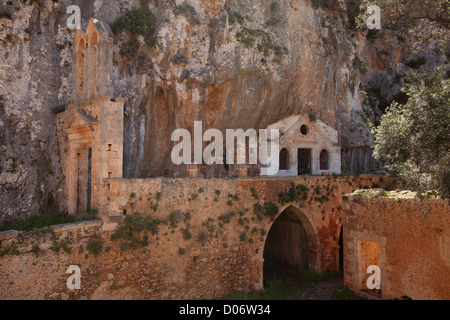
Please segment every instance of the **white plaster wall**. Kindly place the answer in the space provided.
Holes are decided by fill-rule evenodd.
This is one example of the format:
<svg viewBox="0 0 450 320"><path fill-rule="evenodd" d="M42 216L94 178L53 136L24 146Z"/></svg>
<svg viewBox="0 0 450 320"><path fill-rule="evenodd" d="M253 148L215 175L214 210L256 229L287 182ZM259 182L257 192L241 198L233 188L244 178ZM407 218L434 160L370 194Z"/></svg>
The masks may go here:
<svg viewBox="0 0 450 320"><path fill-rule="evenodd" d="M312 175L319 175L325 173L341 174L341 147L338 143L338 135L337 131L319 120L312 122L307 115L299 115L289 117L269 126L268 129L276 129L280 130L280 151L285 147L289 153L289 170L280 170L277 176L298 176L298 163L298 149L311 149L311 169ZM325 149L328 153L329 170L320 171L320 152ZM305 136L299 131L302 125L308 126L308 132Z"/></svg>

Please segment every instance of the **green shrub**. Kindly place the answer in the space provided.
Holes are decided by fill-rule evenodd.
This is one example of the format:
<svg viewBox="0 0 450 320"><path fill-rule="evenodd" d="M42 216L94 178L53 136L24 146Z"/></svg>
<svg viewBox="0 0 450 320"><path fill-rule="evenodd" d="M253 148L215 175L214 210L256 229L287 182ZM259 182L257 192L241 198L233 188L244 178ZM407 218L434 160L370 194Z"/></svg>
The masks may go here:
<svg viewBox="0 0 450 320"><path fill-rule="evenodd" d="M155 16L151 10L147 7L143 7L145 8L131 9L126 10L124 14L116 19L111 25L112 31L116 34L125 31L130 33L136 36L143 36L145 44L150 47L154 47L156 43L156 23Z"/></svg>
<svg viewBox="0 0 450 320"><path fill-rule="evenodd" d="M62 105L58 106L52 109L52 113L56 115L57 114L64 112L65 112L67 106L65 105Z"/></svg>
<svg viewBox="0 0 450 320"><path fill-rule="evenodd" d="M20 253L18 249L18 246L16 242L11 243L9 246L3 247L2 248L2 244L0 241L0 258L5 256L12 255L19 255Z"/></svg>
<svg viewBox="0 0 450 320"><path fill-rule="evenodd" d="M239 12L235 11L229 11L228 14L228 20L230 24L233 24L237 22L240 24L244 23L245 19Z"/></svg>
<svg viewBox="0 0 450 320"><path fill-rule="evenodd" d="M313 8L315 8L316 9L325 7L325 0L312 0L312 4Z"/></svg>
<svg viewBox="0 0 450 320"><path fill-rule="evenodd" d="M272 17L270 18L266 21L264 25L267 27L270 26L274 26L279 24L280 22L281 24L281 19L279 18Z"/></svg>
<svg viewBox="0 0 450 320"><path fill-rule="evenodd" d="M186 240L190 240L192 237L192 233L191 235L190 231L188 226L187 228L183 229L182 230L183 239Z"/></svg>
<svg viewBox="0 0 450 320"><path fill-rule="evenodd" d="M306 200L308 196L308 192L309 188L307 186L303 185L298 185L296 186L294 182L291 182L291 186L289 190L284 192L279 193L278 198L278 202L282 204L288 203L300 200Z"/></svg>
<svg viewBox="0 0 450 320"><path fill-rule="evenodd" d="M353 61L353 66L354 68L359 70L363 75L368 73L369 69L366 63L356 54L355 53L355 57Z"/></svg>
<svg viewBox="0 0 450 320"><path fill-rule="evenodd" d="M57 253L61 250L59 249L63 249L64 252L70 254L72 251L72 247L71 249L70 245L72 241L69 239L64 239L58 240L56 237L56 235L53 235L53 245L50 249L55 252Z"/></svg>
<svg viewBox="0 0 450 320"><path fill-rule="evenodd" d="M73 216L68 214L64 212L57 215L50 216L32 216L22 221L8 222L0 226L0 232L9 230L28 231L32 231L38 229L42 229L54 225L73 223L83 221L93 220L97 219L97 210L89 210L86 214L79 216Z"/></svg>
<svg viewBox="0 0 450 320"><path fill-rule="evenodd" d="M196 200L198 198L198 194L196 193L194 193L190 199L191 200Z"/></svg>
<svg viewBox="0 0 450 320"><path fill-rule="evenodd" d="M181 222L183 219L183 214L180 210L176 210L172 212L171 212L168 217L167 220L171 228L176 228L179 222Z"/></svg>
<svg viewBox="0 0 450 320"><path fill-rule="evenodd" d="M411 68L418 69L425 64L426 64L427 60L425 57L421 57L416 59L411 59L406 65Z"/></svg>
<svg viewBox="0 0 450 320"><path fill-rule="evenodd" d="M138 213L134 213L134 214L126 217L123 223L119 225L119 226L111 237L111 240L114 241L120 239L122 240L121 247L121 251L126 251L130 248L137 249L148 245L148 236L144 235L142 238L138 235L142 232L151 232L152 235L155 235L159 233L159 226L162 222L158 219L156 219L149 215L142 215Z"/></svg>
<svg viewBox="0 0 450 320"><path fill-rule="evenodd" d="M252 196L253 197L258 200L259 198L259 197L255 189L256 188L251 187L253 188L250 189Z"/></svg>
<svg viewBox="0 0 450 320"><path fill-rule="evenodd" d="M273 221L278 214L279 213L279 209L277 205L272 202L265 202L262 206L259 202L254 205L254 212L257 216L259 220L262 220L262 217L268 217Z"/></svg>
<svg viewBox="0 0 450 320"><path fill-rule="evenodd" d="M234 195L230 193L229 195L228 193L228 197L236 201L239 201L240 199L238 195L239 194L234 194Z"/></svg>
<svg viewBox="0 0 450 320"><path fill-rule="evenodd" d="M0 8L0 19L4 18L7 19L11 20L12 18L12 14L4 9L2 8Z"/></svg>
<svg viewBox="0 0 450 320"><path fill-rule="evenodd" d="M337 289L333 292L335 297L339 300L362 300L362 298L355 293L346 286L342 287Z"/></svg>
<svg viewBox="0 0 450 320"><path fill-rule="evenodd" d="M224 224L229 223L230 223L232 217L236 215L237 214L233 211L230 212L226 214L220 215L218 218L218 220L223 222Z"/></svg>
<svg viewBox="0 0 450 320"><path fill-rule="evenodd" d="M100 236L96 235L95 235L91 237L87 244L87 251L95 256L99 255L102 250L103 246L103 241Z"/></svg>
<svg viewBox="0 0 450 320"><path fill-rule="evenodd" d="M184 2L179 5L176 6L173 11L177 15L181 14L182 15L187 19L190 24L195 25L199 25L201 22L199 17L194 7L188 3Z"/></svg>
<svg viewBox="0 0 450 320"><path fill-rule="evenodd" d="M184 53L177 52L172 59L172 62L176 64L187 64L189 61L187 57Z"/></svg>
<svg viewBox="0 0 450 320"><path fill-rule="evenodd" d="M366 36L366 38L368 41L372 41L376 39L377 38L379 34L379 30L375 29L371 30L369 30Z"/></svg>
<svg viewBox="0 0 450 320"><path fill-rule="evenodd" d="M311 271L302 271L299 275L299 280L303 287L304 286L311 286L318 283L330 280L335 278L342 277L342 272L337 271L335 272L325 272L319 273Z"/></svg>

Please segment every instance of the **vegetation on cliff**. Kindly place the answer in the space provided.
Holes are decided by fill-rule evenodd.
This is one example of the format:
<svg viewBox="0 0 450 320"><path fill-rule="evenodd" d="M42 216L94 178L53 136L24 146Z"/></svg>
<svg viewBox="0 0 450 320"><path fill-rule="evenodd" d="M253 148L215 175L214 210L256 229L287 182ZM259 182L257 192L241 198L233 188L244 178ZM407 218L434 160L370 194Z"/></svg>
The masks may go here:
<svg viewBox="0 0 450 320"><path fill-rule="evenodd" d="M378 5L383 15L382 19L384 23L389 22L390 27L407 29L419 39L418 45L432 42L434 46L441 50L445 50L450 39L450 32L449 13L450 5L448 0L412 0L408 1L386 0L340 0L346 3L356 5L356 11L358 14L357 22L360 27L365 27L368 17L367 8L372 5Z"/></svg>
<svg viewBox="0 0 450 320"><path fill-rule="evenodd" d="M147 7L142 8L127 10L123 15L119 17L112 23L111 28L115 34L119 32L125 31L130 33L135 36L142 36L146 45L150 47L154 46L156 42L155 33L155 17L152 11Z"/></svg>
<svg viewBox="0 0 450 320"><path fill-rule="evenodd" d="M401 177L402 187L421 192L436 191L442 196L446 197L450 196L450 119L450 98L449 89L448 46L450 39L449 9L450 5L446 0L420 0L407 1L385 0L340 0L341 5L346 8L349 18L353 17L355 27L362 30L366 28L366 23L371 13L367 9L374 4L381 8L382 29L396 30L399 40L405 41L401 34L414 36L416 40L412 47L418 56L405 62L406 72L397 75L394 82L405 81L400 93L394 95L394 100L384 101L379 88L367 88L367 95L374 94L380 102L379 109L383 114L378 127L373 129L375 140L375 157L381 161L390 172L397 174ZM447 59L439 59L432 63L427 61L431 51L448 57ZM382 31L370 30L367 35L367 40L372 41L377 38Z"/></svg>

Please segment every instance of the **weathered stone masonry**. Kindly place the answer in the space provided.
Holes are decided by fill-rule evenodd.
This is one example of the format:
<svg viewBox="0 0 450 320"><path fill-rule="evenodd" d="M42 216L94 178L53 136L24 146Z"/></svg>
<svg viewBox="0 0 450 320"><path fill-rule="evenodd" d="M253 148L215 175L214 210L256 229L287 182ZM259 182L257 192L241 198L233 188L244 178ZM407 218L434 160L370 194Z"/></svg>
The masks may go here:
<svg viewBox="0 0 450 320"><path fill-rule="evenodd" d="M352 195L344 198L344 212L343 216L344 228L344 276L345 284L355 292L368 291L366 283L368 276L366 272L368 265L378 265L381 269L381 291L377 294L383 299L393 299L405 296L415 299L441 299L446 300L450 299L450 209L449 200L408 198L400 199L378 197L374 198Z"/></svg>
<svg viewBox="0 0 450 320"><path fill-rule="evenodd" d="M0 299L21 298L42 299L47 298L86 297L90 299L184 299L209 298L240 290L262 289L265 243L275 219L286 211L292 212L302 224L306 234L308 268L315 271L337 270L339 266L339 248L338 241L342 224L342 195L358 188L374 184L389 187L393 181L383 176L338 177L324 177L212 179L159 179L139 180L105 179L104 189L105 199L111 198L101 211L103 221L82 225L55 227L54 232L56 237L49 234L19 238L13 237L2 241L3 249L16 241L20 255L8 255L0 258ZM120 215L138 213L165 221L171 215L177 217L175 226L161 223L158 234L147 233L149 244L141 248L123 250L122 240L111 241L113 222ZM64 272L69 265L80 265L82 272L82 289L78 291L69 291L66 286L68 275ZM272 218L264 215L264 211L254 211L257 202L264 208L264 203L275 203L279 213ZM287 201L281 205L279 194L285 195L292 187L292 183L300 190L297 199L283 198ZM104 241L98 255L89 250L89 243L97 240L96 236ZM52 251L63 243L65 238L70 250ZM294 257L295 245L293 243L290 257Z"/></svg>
<svg viewBox="0 0 450 320"><path fill-rule="evenodd" d="M57 133L63 174L65 178L64 196L65 202L62 207L72 215L84 213L88 207L97 208L102 197L100 193L104 178L122 178L123 172L123 149L124 131L123 110L126 99L120 98L112 98L113 91L111 75L112 70L113 34L107 24L96 20L90 20L85 34L78 28L74 39L73 68L74 81L73 96L74 103L68 106L65 112L57 115Z"/></svg>
<svg viewBox="0 0 450 320"><path fill-rule="evenodd" d="M290 152L288 169L281 173L288 177L257 178L243 177L235 179L170 178L150 179L122 179L123 157L123 98L111 98L110 74L112 36L108 26L92 19L85 34L78 29L75 39L74 64L74 103L57 117L57 126L61 162L65 179L65 207L71 215L83 213L89 208L97 209L100 220L96 222L52 227L49 233L39 236L27 236L15 232L3 234L2 246L10 253L1 258L0 298L63 299L70 297L96 299L122 298L145 299L209 298L241 290L263 289L265 259L269 262L288 264L299 271L306 269L318 272L339 269L339 238L341 234L342 196L358 188L375 186L392 187L392 179L382 176L364 176L346 177L330 175L340 173L340 148L336 131L319 122L313 123L306 117L292 117L290 121L278 123L285 132L282 147ZM118 227L128 217L138 216L158 222L134 244L129 239L111 239ZM82 290L74 292L67 291L65 269L71 265L79 265L82 270ZM300 147L310 151L309 162L303 167L311 174L324 174L324 176L296 176L301 168L295 155ZM198 173L196 167L188 167L189 177L195 177ZM241 170L244 176L248 170Z"/></svg>

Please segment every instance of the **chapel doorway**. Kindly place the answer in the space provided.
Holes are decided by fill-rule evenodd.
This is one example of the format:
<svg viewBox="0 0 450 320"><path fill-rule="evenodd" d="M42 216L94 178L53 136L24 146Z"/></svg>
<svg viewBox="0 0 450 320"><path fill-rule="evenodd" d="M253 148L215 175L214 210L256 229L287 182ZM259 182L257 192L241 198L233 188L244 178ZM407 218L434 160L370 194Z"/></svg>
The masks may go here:
<svg viewBox="0 0 450 320"><path fill-rule="evenodd" d="M311 149L298 149L298 175L310 175L312 174L311 165Z"/></svg>
<svg viewBox="0 0 450 320"><path fill-rule="evenodd" d="M78 164L77 169L77 213L80 214L86 213L89 209L91 204L91 192L92 188L91 184L92 170L92 148L86 148L82 149L79 149L77 153L77 160Z"/></svg>

